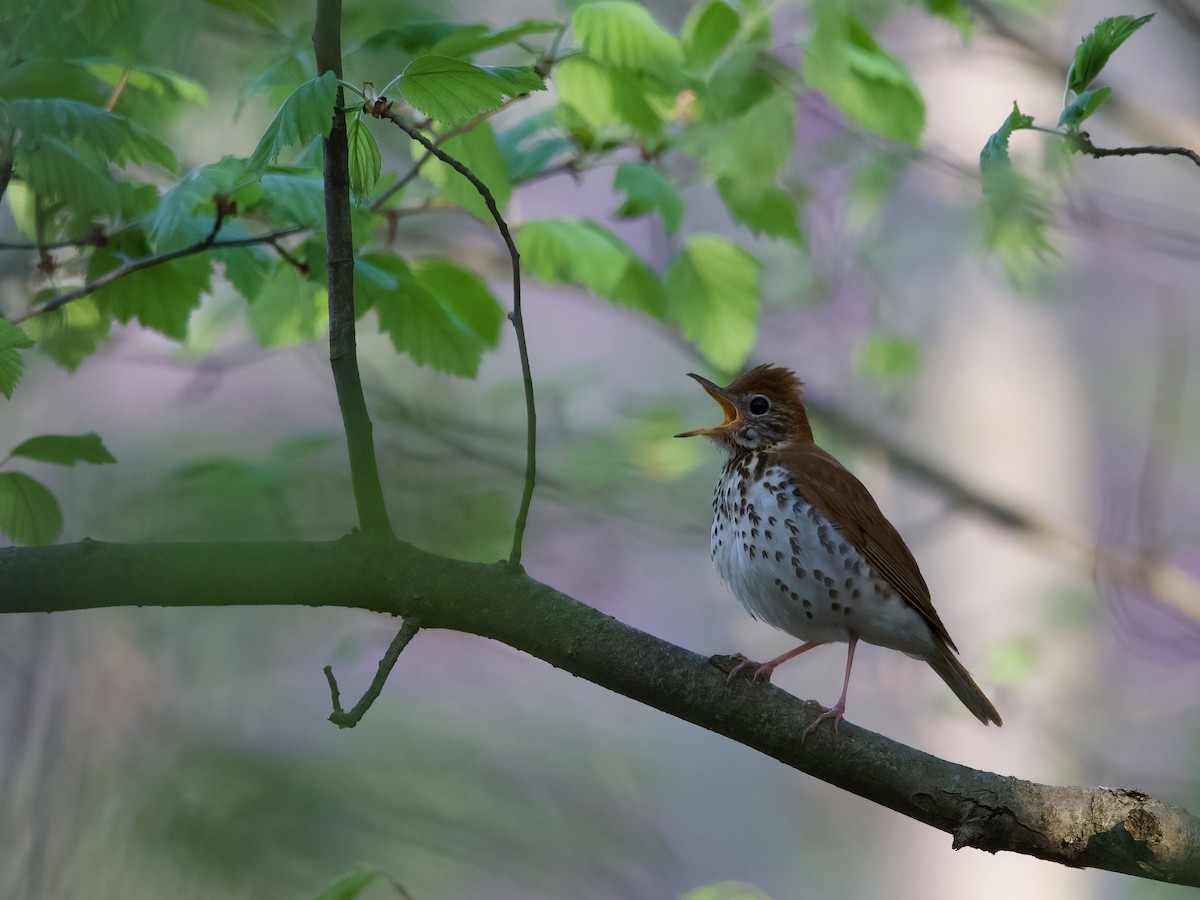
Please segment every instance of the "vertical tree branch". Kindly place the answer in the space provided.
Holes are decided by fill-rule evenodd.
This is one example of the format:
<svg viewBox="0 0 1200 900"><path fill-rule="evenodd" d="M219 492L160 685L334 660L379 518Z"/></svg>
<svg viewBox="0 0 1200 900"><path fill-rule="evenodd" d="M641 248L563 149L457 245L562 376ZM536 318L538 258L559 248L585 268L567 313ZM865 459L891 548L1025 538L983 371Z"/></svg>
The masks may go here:
<svg viewBox="0 0 1200 900"><path fill-rule="evenodd" d="M392 533L380 482L373 443L373 431L363 392L356 353L354 287L354 256L349 195L349 169L346 119L342 111L344 97L339 85L331 132L324 142L324 165L331 366L348 445L350 468L360 527L367 532ZM342 0L318 0L313 42L318 72L333 71L338 78L342 77L340 37Z"/></svg>

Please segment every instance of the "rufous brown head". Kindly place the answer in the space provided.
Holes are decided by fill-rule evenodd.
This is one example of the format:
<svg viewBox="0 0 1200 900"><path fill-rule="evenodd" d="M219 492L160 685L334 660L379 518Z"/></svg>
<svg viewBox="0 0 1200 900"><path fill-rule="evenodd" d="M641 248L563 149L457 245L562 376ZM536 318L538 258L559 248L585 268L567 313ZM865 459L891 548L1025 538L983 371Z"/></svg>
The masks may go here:
<svg viewBox="0 0 1200 900"><path fill-rule="evenodd" d="M812 434L802 397L802 383L791 370L763 363L723 388L694 373L689 373L720 405L725 417L722 423L681 433L675 437L708 436L728 455L786 445L793 442L812 442Z"/></svg>

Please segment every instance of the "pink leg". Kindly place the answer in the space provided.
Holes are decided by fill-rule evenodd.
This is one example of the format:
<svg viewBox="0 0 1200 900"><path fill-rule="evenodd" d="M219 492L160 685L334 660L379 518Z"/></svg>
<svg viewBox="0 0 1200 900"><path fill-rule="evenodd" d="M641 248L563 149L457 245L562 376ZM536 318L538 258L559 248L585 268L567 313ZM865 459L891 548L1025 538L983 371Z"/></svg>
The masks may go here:
<svg viewBox="0 0 1200 900"><path fill-rule="evenodd" d="M728 679L732 680L735 675L743 669L751 666L755 667L753 680L763 680L769 682L772 672L781 664L813 648L822 645L812 642L807 642L784 654L761 664L751 660L740 653L734 655L741 660L729 673Z"/></svg>
<svg viewBox="0 0 1200 900"><path fill-rule="evenodd" d="M836 733L839 722L843 719L850 675L856 646L858 639L857 635L851 635L849 642L848 654L843 688L840 698L832 707L824 708L822 712L804 732L804 737L814 731L820 723L828 719L832 719Z"/></svg>

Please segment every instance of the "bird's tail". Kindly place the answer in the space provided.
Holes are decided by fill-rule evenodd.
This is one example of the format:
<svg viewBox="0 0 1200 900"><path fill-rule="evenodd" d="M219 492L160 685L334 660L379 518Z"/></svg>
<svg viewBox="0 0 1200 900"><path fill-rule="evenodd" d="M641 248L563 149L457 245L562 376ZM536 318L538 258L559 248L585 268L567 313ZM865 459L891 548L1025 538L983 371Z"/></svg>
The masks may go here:
<svg viewBox="0 0 1200 900"><path fill-rule="evenodd" d="M938 654L926 660L966 707L984 724L1002 725L1002 720L998 712L975 682L971 675L955 656L952 650L942 642L938 642Z"/></svg>

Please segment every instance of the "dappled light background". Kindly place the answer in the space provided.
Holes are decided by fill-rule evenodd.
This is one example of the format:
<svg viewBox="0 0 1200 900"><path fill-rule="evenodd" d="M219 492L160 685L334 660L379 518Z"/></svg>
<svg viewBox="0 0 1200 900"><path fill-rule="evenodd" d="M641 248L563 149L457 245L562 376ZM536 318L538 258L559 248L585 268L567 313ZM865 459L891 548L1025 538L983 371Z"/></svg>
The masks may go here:
<svg viewBox="0 0 1200 900"><path fill-rule="evenodd" d="M734 234L763 256L764 307L753 361L792 366L807 383L819 439L864 479L920 560L939 612L1006 725L982 729L924 664L869 646L859 650L847 708L851 721L955 762L1045 783L1125 786L1200 810L1200 410L1198 276L1200 170L1182 158L1076 159L1052 177L1041 174L1047 137L1022 131L1011 142L1015 161L1043 184L1056 253L1015 283L983 245L977 155L1013 105L1052 125L1073 46L1103 16L1148 10L1066 1L1033 16L989 3L971 38L905 4L878 31L879 42L909 65L928 105L924 146L916 153L860 133L818 94L798 96L797 150L785 180L802 197L806 249L757 239L730 223L708 185L689 186L684 231ZM464 635L423 631L404 652L381 698L356 730L334 728L322 666L331 662L348 698L365 688L398 622L337 609L106 609L0 620L0 895L7 897L314 897L356 868L383 873L364 898L672 898L720 882L743 882L770 898L1183 898L1183 889L1018 857L951 850L949 837L497 644ZM2 452L32 434L99 432L118 464L61 470L29 464L63 501L67 540L336 539L356 524L326 346L260 351L231 290L219 288L198 313L189 348L129 326L71 375L38 356L0 415ZM715 374L678 334L636 312L528 281L525 313L539 406L540 472L524 557L530 575L639 628L698 652L776 656L790 638L751 620L720 584L708 561L709 498L721 465L715 448L670 437L720 413L684 373ZM474 382L435 374L399 357L367 317L358 340L391 516L402 537L430 550L485 562L505 557L523 476L523 406L514 338L507 333ZM1096 145L1200 144L1196 25L1172 3L1120 50L1102 76L1115 93L1090 130ZM178 7L179 21L196 16L195 43L163 38L170 64L209 86L210 104L174 126L184 168L251 151L272 110L260 97L237 112L241 77L277 51L241 39L219 10ZM557 214L600 217L660 272L673 245L657 218L615 220L611 167L537 181L514 192L510 222ZM398 253L438 252L480 269L507 303L508 259L490 227L448 210L402 219L393 246ZM782 667L776 685L829 704L840 689L844 649L834 646ZM779 57L798 65L806 9L787 3L774 13ZM507 2L459 9L464 20L563 15L549 4ZM0 298L29 294L31 262L7 257ZM412 16L411 9L351 6L348 35L378 30L376 15ZM386 169L404 170L410 154L397 130L378 127ZM1012 528L970 498L1004 504L1036 526ZM677 27L687 3L650 3L659 21ZM384 82L395 72L359 67L349 58L347 80ZM310 11L294 8L297 33L307 33ZM1156 561L1154 579L1129 561ZM913 461L944 477L932 485Z"/></svg>

